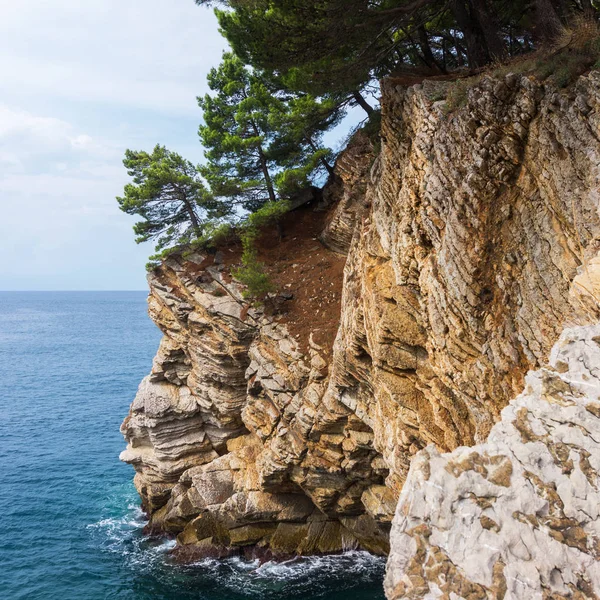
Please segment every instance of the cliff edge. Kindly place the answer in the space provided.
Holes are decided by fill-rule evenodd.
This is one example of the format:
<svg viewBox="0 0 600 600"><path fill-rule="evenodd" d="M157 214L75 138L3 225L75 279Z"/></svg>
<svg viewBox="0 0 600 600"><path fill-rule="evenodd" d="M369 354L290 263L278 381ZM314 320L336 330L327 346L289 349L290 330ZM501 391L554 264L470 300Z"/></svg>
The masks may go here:
<svg viewBox="0 0 600 600"><path fill-rule="evenodd" d="M504 424L510 411L546 411L538 389L544 380L566 385L577 376L531 374L526 394L501 413L524 388L526 372L546 368L552 348L566 327L581 327L565 334L577 348L590 346L588 326L600 319L600 73L592 72L562 92L525 76L486 77L469 91L466 106L449 115L443 99L450 83L428 81L408 89L391 78L382 83L381 151L363 134L357 134L336 165L337 178L324 190L322 203L291 214L283 244L267 243L261 251L282 293L276 307L258 309L248 304L229 270L239 257L234 248L169 258L150 275L149 314L165 334L150 374L142 383L122 428L129 445L121 458L134 465L136 485L153 528L176 534L182 556L222 555L244 551L274 555L322 553L360 547L381 554L389 553L391 521L394 517L387 583L388 597L504 597L525 597L508 582L525 572L541 581L530 588L584 598L600 593L595 567L579 569L577 576L560 576L542 565L540 553L513 559L504 540L497 553L481 552L479 566L470 570L458 538L476 545L485 537L527 528L555 539L579 519L587 549L598 543L598 514L574 512L546 478L558 473L523 466L543 447L567 464L580 462L568 478L574 495L598 487L598 449L582 439L579 451L555 428L528 423L529 439L520 434L519 466L505 448L515 434ZM476 517L458 518L451 504L485 486L526 499L525 480L535 498L521 511L505 500L497 517L475 502ZM557 415L575 436L588 404L574 388L558 394ZM583 540L577 531L555 569L581 555ZM449 517L436 509L437 497L426 482L438 482ZM425 556L443 557L429 569L415 567ZM564 413L569 402L575 402L579 417ZM572 354L565 363L569 374L578 359ZM590 365L586 377L598 378L595 365ZM547 519L572 519L565 527ZM457 448L486 443L470 451ZM584 355L597 362L597 352Z"/></svg>

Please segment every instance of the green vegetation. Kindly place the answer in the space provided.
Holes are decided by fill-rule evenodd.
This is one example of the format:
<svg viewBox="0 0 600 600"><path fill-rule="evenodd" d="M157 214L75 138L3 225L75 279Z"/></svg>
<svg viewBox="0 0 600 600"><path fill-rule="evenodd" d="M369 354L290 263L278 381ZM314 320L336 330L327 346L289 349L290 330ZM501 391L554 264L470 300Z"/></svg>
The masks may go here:
<svg viewBox="0 0 600 600"><path fill-rule="evenodd" d="M130 214L139 214L143 219L134 226L138 243L156 238L156 251L146 268L153 269L174 252L186 253L218 246L232 236L233 225L241 222L246 242L240 280L246 282L253 297L264 295L270 286L255 259L250 238L260 227L277 221L277 213L287 209L288 203L277 198L287 198L311 184L313 178L324 172L332 174L333 152L322 145L322 135L340 120L344 112L330 100L319 101L308 95L285 94L278 91L267 77L246 67L232 53L226 53L220 66L209 73L209 86L212 93L198 99L206 121L198 130L205 148L206 164L196 167L177 154L157 145L152 154L127 150L124 163L133 182L125 187L124 197L118 199L121 209Z"/></svg>
<svg viewBox="0 0 600 600"><path fill-rule="evenodd" d="M559 88L565 88L589 69L600 67L600 26L595 20L587 18L578 18L573 21L552 44L537 52L514 59L503 64L499 63L476 76L458 79L450 84L445 91L445 113L451 113L466 105L469 90L477 85L484 76L503 77L510 73L534 76L539 81L544 81Z"/></svg>
<svg viewBox="0 0 600 600"><path fill-rule="evenodd" d="M221 65L209 73L208 82L212 93L198 99L204 114L204 123L199 129L200 138L206 150L207 164L200 169L213 192L224 204L237 205L249 211L258 210L266 201L275 202L278 196L287 197L307 185L315 174L324 169L331 173L332 151L322 146L322 135L339 121L344 113L331 101L318 101L309 95L299 96L279 91L273 81L261 72L249 69L233 53L225 53Z"/></svg>
<svg viewBox="0 0 600 600"><path fill-rule="evenodd" d="M475 86L482 79L479 77L471 77L469 78L459 79L454 82L448 87L444 109L445 113L450 113L466 105L468 97L468 93L469 89Z"/></svg>
<svg viewBox="0 0 600 600"><path fill-rule="evenodd" d="M200 238L190 244L191 251L198 250L204 250L209 249L214 250L227 243L237 239L237 235L234 227L231 222L207 222L204 233Z"/></svg>
<svg viewBox="0 0 600 600"><path fill-rule="evenodd" d="M205 124L200 126L199 132L202 143L206 150L207 164L202 167L202 172L214 193L225 201L236 203L248 210L256 210L267 200L276 201L272 175L273 163L268 147L275 132L269 115L277 109L278 100L267 87L263 79L246 68L239 58L230 53L226 53L220 66L211 70L208 76L209 87L215 93L198 99L203 112Z"/></svg>
<svg viewBox="0 0 600 600"><path fill-rule="evenodd" d="M227 3L229 10L216 10L221 29L236 54L250 65L277 74L280 86L286 89L331 98L339 104L350 102L360 103L368 113L371 109L360 92L379 71L373 67L377 55L385 51L390 42L372 28L369 20L364 20L363 2L359 3L346 0L323 2L308 0L279 1L259 0L248 2L234 0Z"/></svg>
<svg viewBox="0 0 600 600"><path fill-rule="evenodd" d="M226 212L223 206L216 202L203 183L197 168L178 154L168 150L158 144L151 153L127 150L123 162L133 182L126 185L123 196L117 198L120 208L128 214L139 215L143 219L134 225L137 244L155 239L157 255L152 259L157 260L166 256L170 248L187 244L201 236L208 220L225 216Z"/></svg>
<svg viewBox="0 0 600 600"><path fill-rule="evenodd" d="M277 132L271 147L272 154L280 170L275 179L278 192L281 197L288 198L300 190L310 185L315 176L321 173L333 176L333 164L334 154L331 149L324 147L322 140L324 133L339 123L345 113L333 101L326 99L319 101L310 95L287 95L280 105L280 110L270 115Z"/></svg>
<svg viewBox="0 0 600 600"><path fill-rule="evenodd" d="M233 272L234 277L247 286L245 296L259 301L264 299L267 294L274 291L274 286L265 271L264 266L258 259L256 244L263 228L278 223L285 213L289 211L289 202L285 200L267 203L257 211L249 216L241 228L240 236L243 248L242 261L242 266Z"/></svg>
<svg viewBox="0 0 600 600"><path fill-rule="evenodd" d="M195 0L200 5L220 5L216 11L221 29L234 51L245 63L275 74L282 88L362 104L361 93L374 79L408 67L422 67L439 74L467 67L475 69L538 49L560 37L574 18L596 19L600 3L596 0L532 0L528 2L507 2L503 0L374 0L242 0Z"/></svg>

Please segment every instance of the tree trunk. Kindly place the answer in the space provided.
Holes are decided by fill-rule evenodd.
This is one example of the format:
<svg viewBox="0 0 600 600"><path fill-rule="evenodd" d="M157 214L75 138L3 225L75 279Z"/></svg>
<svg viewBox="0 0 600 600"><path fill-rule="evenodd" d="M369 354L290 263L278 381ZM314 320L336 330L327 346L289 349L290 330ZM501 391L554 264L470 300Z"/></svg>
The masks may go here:
<svg viewBox="0 0 600 600"><path fill-rule="evenodd" d="M335 173L333 167L325 160L326 159L322 157L321 156L320 161L326 169L331 176L335 176ZM318 152L318 148L315 145L312 140L309 136L304 136L306 141L310 146L315 153Z"/></svg>
<svg viewBox="0 0 600 600"><path fill-rule="evenodd" d="M276 202L276 197L271 177L268 168L267 162L263 151L262 146L258 146L258 150L261 169L264 177L267 188L270 202Z"/></svg>
<svg viewBox="0 0 600 600"><path fill-rule="evenodd" d="M188 195L184 189L175 184L172 184L172 191L174 195L177 200L181 201L188 215L194 229L198 233L200 230L200 224L197 216L194 210L193 205L189 200Z"/></svg>
<svg viewBox="0 0 600 600"><path fill-rule="evenodd" d="M269 172L268 167L267 161L261 144L260 143L257 147L259 157L259 161L267 189L270 202L276 202L276 197L271 177ZM250 121L255 135L258 139L260 137L260 133L256 124L252 121Z"/></svg>
<svg viewBox="0 0 600 600"><path fill-rule="evenodd" d="M456 21L464 36L469 65L473 68L479 68L486 65L496 58L500 58L504 52L504 45L499 36L497 23L489 6L487 0L451 0L451 7Z"/></svg>
<svg viewBox="0 0 600 600"><path fill-rule="evenodd" d="M505 44L501 38L498 20L492 5L488 0L471 0L473 8L473 13L483 34L490 58L496 60L503 58L506 52Z"/></svg>
<svg viewBox="0 0 600 600"><path fill-rule="evenodd" d="M357 104L363 108L369 116L375 111L366 101L359 90L353 92L353 97Z"/></svg>
<svg viewBox="0 0 600 600"><path fill-rule="evenodd" d="M424 60L425 64L430 68L439 70L440 72L445 73L445 69L439 64L434 55L432 51L430 43L428 34L425 28L426 27L422 25L418 27L419 43Z"/></svg>
<svg viewBox="0 0 600 600"><path fill-rule="evenodd" d="M335 172L332 166L323 158L320 159L320 160L323 165L329 174L329 175L333 177L335 176Z"/></svg>
<svg viewBox="0 0 600 600"><path fill-rule="evenodd" d="M478 32L469 10L466 5L464 0L452 0L451 5L455 19L459 27L463 32L469 66L473 68L478 68L486 65L489 61L489 54L480 31Z"/></svg>
<svg viewBox="0 0 600 600"><path fill-rule="evenodd" d="M195 231L197 235L199 235L200 225L197 217L189 200L185 199L183 201L187 212L189 216Z"/></svg>
<svg viewBox="0 0 600 600"><path fill-rule="evenodd" d="M564 29L558 13L552 1L550 0L535 0L535 24L534 34L536 43L549 43L556 39Z"/></svg>

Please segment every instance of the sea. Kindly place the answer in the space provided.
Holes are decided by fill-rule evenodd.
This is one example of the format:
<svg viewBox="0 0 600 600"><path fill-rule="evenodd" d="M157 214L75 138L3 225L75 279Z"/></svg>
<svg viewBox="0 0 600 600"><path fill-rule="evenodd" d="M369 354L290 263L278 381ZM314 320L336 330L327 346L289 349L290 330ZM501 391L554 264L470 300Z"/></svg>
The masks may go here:
<svg viewBox="0 0 600 600"><path fill-rule="evenodd" d="M146 314L146 292L0 292L0 600L201 600L296 600L382 600L383 559L361 552L261 564L240 559L206 560L182 567L171 559L172 540L146 537L143 533L144 520L132 481L134 470L117 459L125 444L118 429L142 377L148 372L161 335Z"/></svg>

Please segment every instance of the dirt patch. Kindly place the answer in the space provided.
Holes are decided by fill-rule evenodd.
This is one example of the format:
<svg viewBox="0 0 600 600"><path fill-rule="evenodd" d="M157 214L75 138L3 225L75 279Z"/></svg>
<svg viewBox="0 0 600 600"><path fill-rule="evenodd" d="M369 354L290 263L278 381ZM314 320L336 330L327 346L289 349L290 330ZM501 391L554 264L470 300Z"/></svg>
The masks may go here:
<svg viewBox="0 0 600 600"><path fill-rule="evenodd" d="M276 227L265 229L257 243L258 259L263 264L278 293L284 295L291 295L290 299L280 302L274 319L286 325L290 333L298 342L303 352L307 352L309 336L312 332L314 341L323 347L326 355L330 356L340 321L341 297L345 257L328 250L318 239L329 217L326 211L316 212L310 204L288 213L282 221L282 237L280 238ZM241 246L239 242L221 249L226 273L240 264Z"/></svg>

